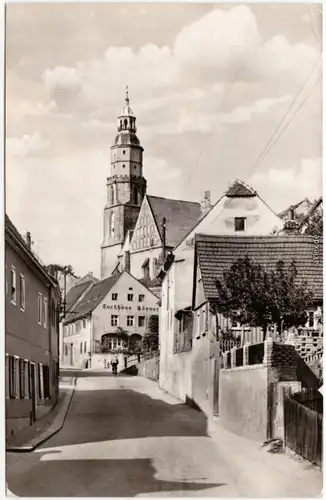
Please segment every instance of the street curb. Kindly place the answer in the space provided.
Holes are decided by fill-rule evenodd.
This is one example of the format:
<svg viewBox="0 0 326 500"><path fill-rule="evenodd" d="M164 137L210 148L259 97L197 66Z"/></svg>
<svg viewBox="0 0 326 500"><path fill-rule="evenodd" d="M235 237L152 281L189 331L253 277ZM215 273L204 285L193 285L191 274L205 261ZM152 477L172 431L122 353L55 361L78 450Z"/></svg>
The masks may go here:
<svg viewBox="0 0 326 500"><path fill-rule="evenodd" d="M77 377L74 377L73 388L70 395L69 401L66 408L63 418L59 426L52 432L41 439L35 444L31 446L21 446L13 447L15 446L10 447L10 446L6 448L6 452L11 453L28 453L32 452L51 438L61 431L65 423L66 418L73 398L77 381Z"/></svg>

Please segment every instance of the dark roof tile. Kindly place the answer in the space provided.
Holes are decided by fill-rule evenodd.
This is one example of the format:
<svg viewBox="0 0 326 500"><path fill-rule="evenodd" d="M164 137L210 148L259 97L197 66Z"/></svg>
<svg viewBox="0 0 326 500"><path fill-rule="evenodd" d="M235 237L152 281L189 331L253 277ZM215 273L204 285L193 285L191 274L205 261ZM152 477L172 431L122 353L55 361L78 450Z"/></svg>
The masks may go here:
<svg viewBox="0 0 326 500"><path fill-rule="evenodd" d="M85 316L94 310L101 302L110 290L118 280L122 274L116 274L94 284L93 286L73 311L66 316L65 323L72 321L74 321L79 318Z"/></svg>
<svg viewBox="0 0 326 500"><path fill-rule="evenodd" d="M66 310L69 311L69 310L73 305L86 290L90 285L93 281L89 281L76 285L71 288L67 294L66 299Z"/></svg>
<svg viewBox="0 0 326 500"><path fill-rule="evenodd" d="M192 229L201 217L201 208L200 203L194 202L176 200L152 196L147 196L154 218L161 236L162 238L162 219L166 218L166 246L173 247Z"/></svg>
<svg viewBox="0 0 326 500"><path fill-rule="evenodd" d="M226 193L225 196L230 197L252 197L257 195L256 191L255 191L250 187L245 185L242 181L238 180L236 180L230 187Z"/></svg>
<svg viewBox="0 0 326 500"><path fill-rule="evenodd" d="M316 239L312 236L297 235L293 236L245 236L241 237L231 236L218 236L196 235L196 250L206 298L210 300L217 299L216 279L223 280L223 274L238 258L247 256L262 265L267 269L275 269L275 265L280 259L288 266L294 259L298 273L298 281L302 283L306 281L308 286L312 291L316 300L322 300L323 296L323 249L322 238Z"/></svg>

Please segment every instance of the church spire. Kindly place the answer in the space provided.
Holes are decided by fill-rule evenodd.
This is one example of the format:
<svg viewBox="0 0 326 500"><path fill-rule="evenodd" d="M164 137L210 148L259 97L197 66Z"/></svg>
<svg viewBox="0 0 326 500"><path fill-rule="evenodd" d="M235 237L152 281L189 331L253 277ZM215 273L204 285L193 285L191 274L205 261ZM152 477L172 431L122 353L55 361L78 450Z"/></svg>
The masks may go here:
<svg viewBox="0 0 326 500"><path fill-rule="evenodd" d="M121 111L121 112L118 118L118 131L120 132L125 131L131 133L136 133L136 119L132 110L129 104L130 102L128 85L126 85L125 90L125 104Z"/></svg>
<svg viewBox="0 0 326 500"><path fill-rule="evenodd" d="M128 89L128 85L126 85L125 90L126 88L126 93L125 100L126 106L129 106L129 96Z"/></svg>

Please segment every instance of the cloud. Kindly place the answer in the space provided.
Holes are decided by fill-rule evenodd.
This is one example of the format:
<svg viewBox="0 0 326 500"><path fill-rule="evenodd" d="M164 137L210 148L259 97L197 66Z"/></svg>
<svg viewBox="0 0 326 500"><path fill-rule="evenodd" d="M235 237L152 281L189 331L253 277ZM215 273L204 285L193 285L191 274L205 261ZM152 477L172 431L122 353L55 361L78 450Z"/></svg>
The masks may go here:
<svg viewBox="0 0 326 500"><path fill-rule="evenodd" d="M32 135L25 135L20 139L10 137L6 139L6 153L15 156L32 156L36 153L46 150L50 146L50 141L41 137L40 133L37 132Z"/></svg>
<svg viewBox="0 0 326 500"><path fill-rule="evenodd" d="M80 107L82 102L86 109L110 103L116 103L121 97L123 85L130 84L132 88L132 94L140 104L145 101L154 97L156 91L160 91L161 98L181 83L182 89L187 91L193 84L196 73L193 65L201 67L202 77L210 85L233 80L238 81L257 81L275 79L283 85L287 78L290 81L305 76L306 69L311 67L318 54L315 48L302 43L292 44L283 36L278 35L266 40L259 32L256 18L249 6L238 6L227 10L213 9L195 22L183 28L177 36L172 47L148 44L135 51L128 47L111 46L95 59L78 63L75 67L58 66L44 71L43 82L53 96L61 90L67 93L66 104L72 106L74 100Z"/></svg>
<svg viewBox="0 0 326 500"><path fill-rule="evenodd" d="M279 98L270 98L260 99L253 102L245 106L241 106L234 109L231 113L227 114L220 114L219 119L220 123L240 123L249 122L254 114L263 114L268 113L275 107L281 104L287 103L291 99L292 95L286 95Z"/></svg>
<svg viewBox="0 0 326 500"><path fill-rule="evenodd" d="M267 173L256 173L248 182L257 189L260 195L269 202L275 210L281 210L293 203L295 203L306 197L312 200L316 198L322 194L322 158L306 158L288 168L271 168Z"/></svg>
<svg viewBox="0 0 326 500"><path fill-rule="evenodd" d="M218 72L225 76L230 77L232 70L239 70L239 78L259 80L263 78L284 78L285 75L297 78L311 67L318 54L315 48L302 43L292 44L283 36L278 35L266 40L260 34L255 16L249 6L238 6L226 11L214 9L197 21L184 28L176 38L174 49L175 56L182 62L205 66L211 66L215 68L218 78Z"/></svg>

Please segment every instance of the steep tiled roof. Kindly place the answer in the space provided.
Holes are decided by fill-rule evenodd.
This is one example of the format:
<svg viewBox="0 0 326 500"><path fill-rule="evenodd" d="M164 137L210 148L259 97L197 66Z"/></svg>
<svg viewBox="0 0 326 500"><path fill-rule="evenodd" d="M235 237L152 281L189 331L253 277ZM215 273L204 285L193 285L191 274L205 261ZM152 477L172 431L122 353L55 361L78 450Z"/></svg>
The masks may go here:
<svg viewBox="0 0 326 500"><path fill-rule="evenodd" d="M66 299L66 309L68 312L73 305L86 290L90 285L93 281L89 281L76 285L71 288L67 294Z"/></svg>
<svg viewBox="0 0 326 500"><path fill-rule="evenodd" d="M70 321L74 321L80 317L87 315L91 312L99 305L106 295L117 281L120 278L121 274L116 274L118 275L111 276L105 279L94 284L93 286L78 305L74 309L71 313L66 316L65 323Z"/></svg>
<svg viewBox="0 0 326 500"><path fill-rule="evenodd" d="M288 206L288 207L278 214L278 216L282 219L286 218L288 215L289 210L294 210L294 212L302 205L306 203L309 209L309 206L310 208L312 204L310 200L306 198L304 198L304 199L297 203L293 205ZM296 216L296 213L295 214Z"/></svg>
<svg viewBox="0 0 326 500"><path fill-rule="evenodd" d="M166 246L173 247L195 226L201 216L201 208L200 203L176 200L152 196L147 196L151 209L161 236L162 238L162 219L166 218Z"/></svg>
<svg viewBox="0 0 326 500"><path fill-rule="evenodd" d="M218 236L196 235L196 251L206 298L212 300L217 299L216 279L223 280L223 274L238 258L247 256L262 265L268 270L275 269L276 262L281 260L288 266L294 259L297 269L299 282L307 281L308 286L312 291L316 300L323 300L323 255L322 238L317 242L314 237L301 235L289 236Z"/></svg>
<svg viewBox="0 0 326 500"><path fill-rule="evenodd" d="M300 229L304 227L307 224L319 207L323 205L323 198L322 196L316 200L311 207L309 211L305 216L301 222L299 228Z"/></svg>
<svg viewBox="0 0 326 500"><path fill-rule="evenodd" d="M257 193L250 187L246 185L241 181L240 180L236 180L230 187L226 193L225 196L230 197L252 197L257 195Z"/></svg>

